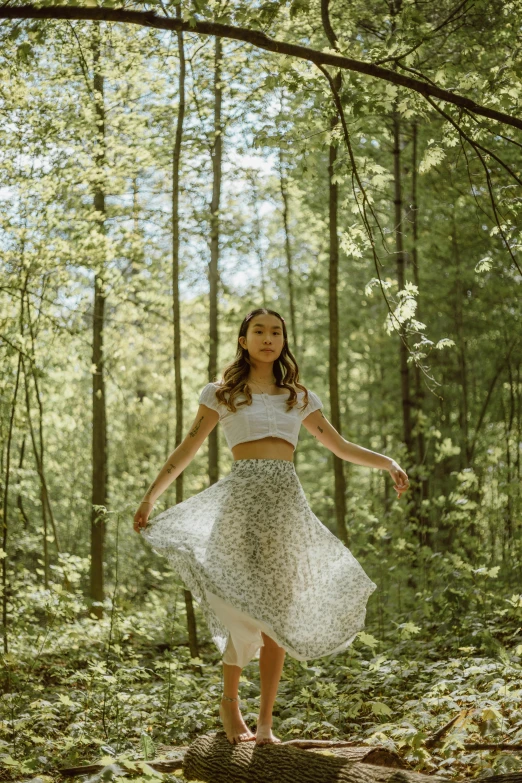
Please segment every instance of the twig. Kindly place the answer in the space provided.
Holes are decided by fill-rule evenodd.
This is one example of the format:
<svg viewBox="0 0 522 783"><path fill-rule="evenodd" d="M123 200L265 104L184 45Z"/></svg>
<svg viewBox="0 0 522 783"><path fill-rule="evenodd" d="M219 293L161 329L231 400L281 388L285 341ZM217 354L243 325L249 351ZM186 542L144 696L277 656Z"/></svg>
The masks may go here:
<svg viewBox="0 0 522 783"><path fill-rule="evenodd" d="M437 744L440 740L451 728L462 715L460 711L456 716L437 730L434 734L427 738L424 742L424 748L430 748Z"/></svg>
<svg viewBox="0 0 522 783"><path fill-rule="evenodd" d="M491 743L464 743L464 748L467 750L501 750L522 751L522 745L514 745L507 743L497 743L499 744Z"/></svg>

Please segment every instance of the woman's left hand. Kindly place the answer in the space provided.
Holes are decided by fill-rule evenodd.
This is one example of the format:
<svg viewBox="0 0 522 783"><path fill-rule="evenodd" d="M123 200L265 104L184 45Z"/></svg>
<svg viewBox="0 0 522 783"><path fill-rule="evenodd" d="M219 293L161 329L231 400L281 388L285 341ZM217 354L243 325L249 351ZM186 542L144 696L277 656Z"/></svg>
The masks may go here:
<svg viewBox="0 0 522 783"><path fill-rule="evenodd" d="M394 488L397 493L397 498L400 499L402 493L408 490L409 486L409 480L406 473L398 464L394 459L392 462L388 470L394 481Z"/></svg>

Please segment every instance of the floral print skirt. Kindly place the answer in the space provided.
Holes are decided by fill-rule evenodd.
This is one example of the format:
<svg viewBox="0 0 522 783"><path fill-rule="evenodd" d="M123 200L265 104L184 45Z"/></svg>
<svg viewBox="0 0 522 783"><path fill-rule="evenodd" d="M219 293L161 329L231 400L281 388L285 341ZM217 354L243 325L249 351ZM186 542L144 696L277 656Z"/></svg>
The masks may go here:
<svg viewBox="0 0 522 783"><path fill-rule="evenodd" d="M258 654L263 644L262 631L297 660L308 660L340 653L346 649L364 626L367 600L376 587L347 547L318 519L309 506L293 462L280 459L246 459L233 461L229 474L198 494L158 514L140 533L154 551L167 559L200 606L213 640L225 662L243 667Z"/></svg>

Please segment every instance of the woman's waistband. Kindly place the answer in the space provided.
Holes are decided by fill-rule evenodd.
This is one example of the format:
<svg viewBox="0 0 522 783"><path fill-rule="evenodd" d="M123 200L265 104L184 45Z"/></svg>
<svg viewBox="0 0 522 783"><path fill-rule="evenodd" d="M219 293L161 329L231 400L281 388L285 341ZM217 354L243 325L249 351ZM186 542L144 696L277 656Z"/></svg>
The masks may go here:
<svg viewBox="0 0 522 783"><path fill-rule="evenodd" d="M283 459L263 458L252 458L248 459L240 459L232 461L231 472L235 474L241 474L264 473L268 472L277 473L285 473L296 474L295 466L293 461Z"/></svg>

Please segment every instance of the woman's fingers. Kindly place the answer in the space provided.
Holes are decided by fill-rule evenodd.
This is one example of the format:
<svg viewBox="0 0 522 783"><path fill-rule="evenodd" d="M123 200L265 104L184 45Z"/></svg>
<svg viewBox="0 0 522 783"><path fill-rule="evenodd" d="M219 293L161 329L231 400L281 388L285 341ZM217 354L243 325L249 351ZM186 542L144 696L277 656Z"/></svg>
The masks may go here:
<svg viewBox="0 0 522 783"><path fill-rule="evenodd" d="M397 493L398 500L400 498L402 493L404 493L409 487L409 480L407 474L401 468L397 468L393 473L393 478L395 482L394 488Z"/></svg>
<svg viewBox="0 0 522 783"><path fill-rule="evenodd" d="M134 518L134 528L135 532L139 533L142 528L146 527L147 520L144 516L142 512L138 511Z"/></svg>

